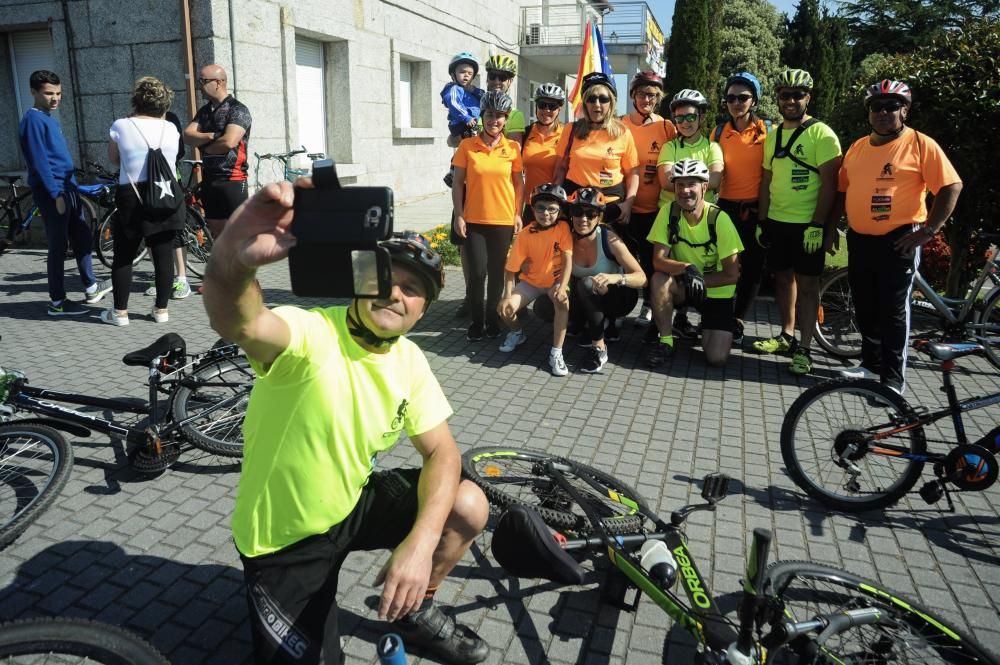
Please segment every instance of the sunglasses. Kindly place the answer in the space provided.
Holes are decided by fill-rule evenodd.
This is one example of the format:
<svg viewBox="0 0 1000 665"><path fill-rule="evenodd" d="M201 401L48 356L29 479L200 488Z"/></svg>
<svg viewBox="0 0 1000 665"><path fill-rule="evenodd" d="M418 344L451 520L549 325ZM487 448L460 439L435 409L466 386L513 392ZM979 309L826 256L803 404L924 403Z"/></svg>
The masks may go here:
<svg viewBox="0 0 1000 665"><path fill-rule="evenodd" d="M696 123L699 119L699 115L696 113L689 113L691 114L679 115L674 115L673 118L674 122L679 124L682 123Z"/></svg>
<svg viewBox="0 0 1000 665"><path fill-rule="evenodd" d="M606 95L591 95L586 98L586 102L593 104L607 104L611 102L611 97Z"/></svg>
<svg viewBox="0 0 1000 665"><path fill-rule="evenodd" d="M216 82L220 81L220 79L214 78L200 78L198 79L200 86L204 86L211 82Z"/></svg>
<svg viewBox="0 0 1000 665"><path fill-rule="evenodd" d="M886 101L874 101L870 103L869 108L870 112L875 113L879 113L885 111L893 114L903 108L904 104L897 100L888 100Z"/></svg>
<svg viewBox="0 0 1000 665"><path fill-rule="evenodd" d="M599 217L602 211L592 207L586 206L575 205L570 207L570 212L571 216L591 219Z"/></svg>
<svg viewBox="0 0 1000 665"><path fill-rule="evenodd" d="M553 111L560 109L561 105L560 103L554 102L536 101L536 108L540 110Z"/></svg>
<svg viewBox="0 0 1000 665"><path fill-rule="evenodd" d="M729 103L746 103L752 99L752 95L745 93L740 94L730 94L726 95L726 101Z"/></svg>
<svg viewBox="0 0 1000 665"><path fill-rule="evenodd" d="M791 100L800 101L806 97L808 93L804 91L800 90L796 90L792 91L783 91L778 94L778 98L782 101L787 101Z"/></svg>
<svg viewBox="0 0 1000 665"><path fill-rule="evenodd" d="M504 72L491 72L487 75L488 80L496 80L500 81L505 82L513 78L512 74Z"/></svg>

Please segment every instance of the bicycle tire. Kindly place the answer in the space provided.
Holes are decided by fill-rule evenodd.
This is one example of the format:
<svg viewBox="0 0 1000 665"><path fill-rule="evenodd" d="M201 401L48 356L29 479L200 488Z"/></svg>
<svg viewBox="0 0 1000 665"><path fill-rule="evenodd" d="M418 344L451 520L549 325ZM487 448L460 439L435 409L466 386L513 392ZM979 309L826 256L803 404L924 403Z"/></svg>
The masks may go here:
<svg viewBox="0 0 1000 665"><path fill-rule="evenodd" d="M995 367L1000 368L1000 289L996 289L987 297L982 311L978 314L974 331L974 337L976 341L984 346L987 360Z"/></svg>
<svg viewBox="0 0 1000 665"><path fill-rule="evenodd" d="M116 207L108 212L97 226L94 235L94 249L100 262L110 270L113 266L113 258L114 244L113 235L114 217L118 211ZM148 250L143 239L139 245L136 256L132 262L134 266L144 259L148 252Z"/></svg>
<svg viewBox="0 0 1000 665"><path fill-rule="evenodd" d="M846 267L835 271L822 282L819 293L819 301L820 305L815 327L815 339L823 349L832 355L846 359L859 357L861 353L861 336L857 322Z"/></svg>
<svg viewBox="0 0 1000 665"><path fill-rule="evenodd" d="M242 457L244 445L242 427L251 390L255 376L247 359L242 356L222 358L203 364L180 384L173 398L172 410L175 421L179 422L195 417L193 421L182 426L181 430L189 441L198 448L214 454L230 457Z"/></svg>
<svg viewBox="0 0 1000 665"><path fill-rule="evenodd" d="M16 205L12 197L4 202L3 215L0 219L0 230L3 234L0 238L0 251L4 251L15 244L23 240L24 231L22 225L27 214L34 211L35 216L40 215L35 204L31 190L25 187L18 196Z"/></svg>
<svg viewBox="0 0 1000 665"><path fill-rule="evenodd" d="M0 624L0 663L38 662L38 660L14 660L12 656L75 656L87 658L86 662L100 663L106 665L169 665L169 661L149 643L131 632L115 626L88 620L60 617L43 618L23 620Z"/></svg>
<svg viewBox="0 0 1000 665"><path fill-rule="evenodd" d="M187 205L185 225L183 232L185 250L185 264L189 272L199 278L203 277L214 242L214 238L202 214L195 206Z"/></svg>
<svg viewBox="0 0 1000 665"><path fill-rule="evenodd" d="M40 515L50 506L69 478L73 463L73 451L61 433L48 426L13 422L0 425L0 550L10 544Z"/></svg>
<svg viewBox="0 0 1000 665"><path fill-rule="evenodd" d="M765 573L761 587L766 597L770 599L775 612L774 620L806 621L820 615L827 616L840 610L875 607L891 620L875 624L851 627L830 637L820 650L829 656L829 662L946 663L997 665L999 661L966 633L918 604L879 584L836 568L804 561L779 561L770 565ZM778 651L776 661L782 662Z"/></svg>
<svg viewBox="0 0 1000 665"><path fill-rule="evenodd" d="M500 510L514 504L524 505L537 511L546 523L555 528L569 530L581 534L591 533L594 529L582 510L555 481L545 475L544 464L548 459L557 464L576 489L600 515L604 527L611 535L641 532L643 517L636 510L635 502L640 500L639 493L622 481L599 470L578 462L540 452L496 447L484 447L468 450L462 457L463 474L483 490L492 506ZM582 475L588 476L609 490L607 495L600 495L587 483L576 478ZM507 475L508 470L513 470L513 475Z"/></svg>
<svg viewBox="0 0 1000 665"><path fill-rule="evenodd" d="M896 429L890 422L890 417L905 417L913 411L902 397L877 381L862 379L839 379L819 384L808 389L793 402L783 421L780 440L783 460L793 481L810 496L826 506L849 512L882 508L892 505L910 491L921 475L924 462L871 452L863 432L881 428ZM908 449L911 454L922 455L927 450L923 427L915 427L884 439L885 443ZM853 485L850 481L850 474L833 459L850 444L858 444L861 449L853 461L861 473ZM829 472L819 467L824 461L832 468ZM887 476L891 484L883 485Z"/></svg>

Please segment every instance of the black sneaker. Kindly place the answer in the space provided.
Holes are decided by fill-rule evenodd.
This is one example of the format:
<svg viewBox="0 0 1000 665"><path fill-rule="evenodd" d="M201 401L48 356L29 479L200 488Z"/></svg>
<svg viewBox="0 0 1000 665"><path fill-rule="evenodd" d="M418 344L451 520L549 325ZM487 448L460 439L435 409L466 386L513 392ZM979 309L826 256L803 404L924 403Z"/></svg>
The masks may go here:
<svg viewBox="0 0 1000 665"><path fill-rule="evenodd" d="M673 323L673 336L685 339L696 339L698 336L698 329L692 324L690 322L686 316L675 316Z"/></svg>
<svg viewBox="0 0 1000 665"><path fill-rule="evenodd" d="M468 318L471 310L469 306L468 301L464 300L458 308L455 313L455 318Z"/></svg>
<svg viewBox="0 0 1000 665"><path fill-rule="evenodd" d="M620 341L621 337L615 321L614 319L607 319L606 322L604 338L606 342L616 342Z"/></svg>
<svg viewBox="0 0 1000 665"><path fill-rule="evenodd" d="M660 335L655 323L651 322L647 328L643 338L643 343L649 345L658 344Z"/></svg>
<svg viewBox="0 0 1000 665"><path fill-rule="evenodd" d="M486 337L492 339L497 338L502 334L502 330L498 324L494 322L488 322L485 326L484 331Z"/></svg>
<svg viewBox="0 0 1000 665"><path fill-rule="evenodd" d="M399 633L407 647L417 645L446 661L458 665L473 665L486 659L489 654L489 645L470 628L455 621L453 617L446 615L434 604L428 608L415 612L390 624L395 632Z"/></svg>
<svg viewBox="0 0 1000 665"><path fill-rule="evenodd" d="M658 343L650 349L646 357L646 362L649 367L656 367L662 365L668 360L673 357L675 350L673 345L662 343Z"/></svg>
<svg viewBox="0 0 1000 665"><path fill-rule="evenodd" d="M741 345L743 341L744 337L744 324L740 321L736 319L734 326L733 341L733 345Z"/></svg>
<svg viewBox="0 0 1000 665"><path fill-rule="evenodd" d="M607 349L594 346L587 350L587 356L580 367L580 371L586 373L595 373L600 372L607 362L608 358Z"/></svg>
<svg viewBox="0 0 1000 665"><path fill-rule="evenodd" d="M472 323L467 330L467 339L470 341L480 341L483 337L483 324Z"/></svg>
<svg viewBox="0 0 1000 665"><path fill-rule="evenodd" d="M68 299L65 299L58 304L50 302L47 309L48 316L77 316L90 314L94 311Z"/></svg>

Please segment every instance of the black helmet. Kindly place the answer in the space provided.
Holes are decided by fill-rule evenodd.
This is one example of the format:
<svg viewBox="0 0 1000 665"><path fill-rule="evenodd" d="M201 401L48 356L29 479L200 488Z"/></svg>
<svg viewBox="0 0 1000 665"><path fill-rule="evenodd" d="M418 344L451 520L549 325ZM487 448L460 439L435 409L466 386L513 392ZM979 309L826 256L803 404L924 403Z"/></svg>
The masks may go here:
<svg viewBox="0 0 1000 665"><path fill-rule="evenodd" d="M430 242L422 236L412 231L405 231L394 234L390 239L381 242L380 246L386 248L389 252L393 261L402 263L413 270L420 276L426 287L428 304L437 298L444 285L443 263L440 254L430 247Z"/></svg>
<svg viewBox="0 0 1000 665"><path fill-rule="evenodd" d="M484 113L490 111L509 114L513 108L512 100L507 94L500 90L493 90L485 92L480 101L481 112Z"/></svg>
<svg viewBox="0 0 1000 665"><path fill-rule="evenodd" d="M568 203L575 206L590 207L594 208L603 212L605 210L608 200L599 189L592 187L585 187L577 190L568 197Z"/></svg>
<svg viewBox="0 0 1000 665"><path fill-rule="evenodd" d="M531 194L530 201L530 205L534 205L540 199L552 199L557 201L561 204L566 203L567 199L566 193L563 187L557 184L545 183L535 187Z"/></svg>
<svg viewBox="0 0 1000 665"><path fill-rule="evenodd" d="M596 85L602 85L608 87L617 98L617 91L614 83L612 79L602 72L595 71L584 76L581 83L581 96L585 95L588 89Z"/></svg>

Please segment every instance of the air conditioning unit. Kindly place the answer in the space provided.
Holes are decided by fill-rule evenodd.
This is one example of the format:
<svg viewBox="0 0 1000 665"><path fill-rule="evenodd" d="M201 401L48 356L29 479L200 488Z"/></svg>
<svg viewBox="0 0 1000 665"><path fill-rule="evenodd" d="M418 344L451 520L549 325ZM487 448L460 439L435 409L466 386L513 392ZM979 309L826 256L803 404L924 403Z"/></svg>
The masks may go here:
<svg viewBox="0 0 1000 665"><path fill-rule="evenodd" d="M537 23L529 24L525 37L525 45L539 45L547 43L548 39L548 26Z"/></svg>

